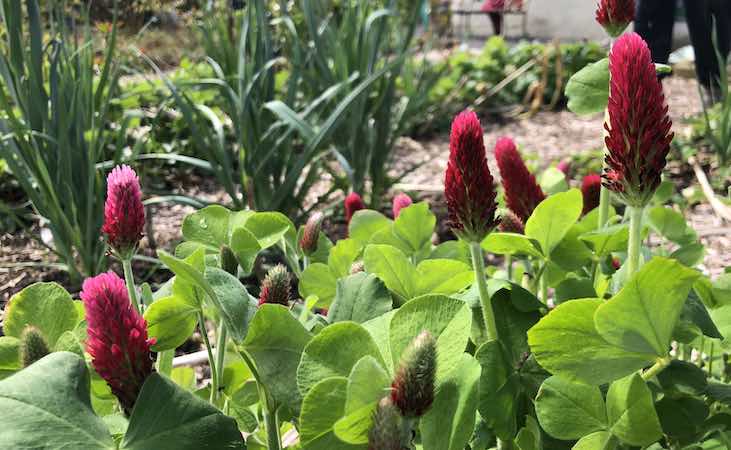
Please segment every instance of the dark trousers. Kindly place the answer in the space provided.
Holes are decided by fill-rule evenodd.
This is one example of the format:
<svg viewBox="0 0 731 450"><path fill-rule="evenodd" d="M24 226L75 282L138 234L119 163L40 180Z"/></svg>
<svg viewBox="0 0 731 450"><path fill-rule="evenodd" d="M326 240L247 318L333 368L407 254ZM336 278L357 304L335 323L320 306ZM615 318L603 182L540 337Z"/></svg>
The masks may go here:
<svg viewBox="0 0 731 450"><path fill-rule="evenodd" d="M692 44L694 49L696 62L696 71L699 82L708 88L717 83L719 75L719 69L712 38L714 31L714 19L718 37L718 49L724 58L727 56L731 42L731 0L683 0ZM635 30L648 42L654 61L660 63L667 63L672 47L672 36L676 10L676 0L640 0L637 9Z"/></svg>

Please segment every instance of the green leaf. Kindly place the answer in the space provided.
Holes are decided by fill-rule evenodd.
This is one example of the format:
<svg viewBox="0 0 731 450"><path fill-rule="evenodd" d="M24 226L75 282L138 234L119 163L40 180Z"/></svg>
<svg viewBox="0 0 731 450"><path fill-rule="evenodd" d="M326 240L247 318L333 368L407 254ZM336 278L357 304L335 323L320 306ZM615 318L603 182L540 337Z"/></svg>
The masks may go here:
<svg viewBox="0 0 731 450"><path fill-rule="evenodd" d="M607 428L607 419L604 401L601 391L598 387L569 381L559 377L554 376L545 380L540 389L535 401L536 413L542 428L551 436L563 440L574 440L594 432L603 430Z"/></svg>
<svg viewBox="0 0 731 450"><path fill-rule="evenodd" d="M609 66L608 59L605 58L595 63L589 64L571 77L567 84L565 93L568 98L568 109L578 115L588 115L604 111L608 104L609 90Z"/></svg>
<svg viewBox="0 0 731 450"><path fill-rule="evenodd" d="M235 420L225 415L215 407L175 384L172 380L154 372L145 381L132 413L127 431L119 449L130 450L144 450L153 448L157 450L216 449L246 449L243 438L237 428Z"/></svg>
<svg viewBox="0 0 731 450"><path fill-rule="evenodd" d="M644 367L656 359L655 353L640 353L629 351L608 342L599 334L594 325L594 314L604 302L598 299L570 300L560 304L528 332L528 341L538 363L550 372L572 381L577 381L592 385L600 385L618 379Z"/></svg>
<svg viewBox="0 0 731 450"><path fill-rule="evenodd" d="M299 430L301 446L305 450L331 450L336 449L341 450L362 449L364 446L356 446L342 442L334 434L333 427L337 421L341 419L345 411L348 379L344 377L331 377L316 383L303 399Z"/></svg>
<svg viewBox="0 0 731 450"><path fill-rule="evenodd" d="M537 421L530 415L525 416L526 425L517 433L515 440L516 447L520 450L540 450L543 448L542 443L542 431L539 426Z"/></svg>
<svg viewBox="0 0 731 450"><path fill-rule="evenodd" d="M359 242L353 239L344 239L337 242L335 246L332 248L328 257L328 266L337 279L350 274L351 267L360 254L363 247Z"/></svg>
<svg viewBox="0 0 731 450"><path fill-rule="evenodd" d="M294 232L294 226L290 220L284 215L278 212L256 212L249 217L245 222L245 226L257 239L262 249L275 245L281 241L288 232Z"/></svg>
<svg viewBox="0 0 731 450"><path fill-rule="evenodd" d="M652 353L658 356L665 356L669 349L673 330L677 322L686 299L693 284L700 274L683 266L677 262L666 258L654 258L640 269L627 283L618 294L598 308L595 314L596 329L607 342L628 350L641 353Z"/></svg>
<svg viewBox="0 0 731 450"><path fill-rule="evenodd" d="M551 195L568 190L569 186L567 182L567 175L556 167L550 167L541 173L539 180L539 184L542 189L547 195Z"/></svg>
<svg viewBox="0 0 731 450"><path fill-rule="evenodd" d="M368 245L365 250L363 259L366 271L377 275L385 284L387 288L401 298L402 302L410 299L415 295L417 274L414 267L402 251L392 246L386 245Z"/></svg>
<svg viewBox="0 0 731 450"><path fill-rule="evenodd" d="M612 434L606 431L599 431L583 437L572 447L572 450L614 450L617 446L616 441Z"/></svg>
<svg viewBox="0 0 731 450"><path fill-rule="evenodd" d="M3 327L5 335L20 338L26 326L33 326L39 329L51 348L64 332L73 330L78 322L79 316L73 301L67 291L57 283L36 283L27 287L12 297L6 309Z"/></svg>
<svg viewBox="0 0 731 450"><path fill-rule="evenodd" d="M698 237L694 230L688 226L684 217L682 214L670 208L662 206L656 206L647 211L647 223L654 231L667 239L680 245L684 245L692 243L696 241Z"/></svg>
<svg viewBox="0 0 731 450"><path fill-rule="evenodd" d="M151 349L157 352L174 349L183 344L193 332L197 323L197 314L199 309L195 307L175 296L171 296L157 300L145 310L144 317L147 323L149 336L156 338L156 342Z"/></svg>
<svg viewBox="0 0 731 450"><path fill-rule="evenodd" d="M410 301L396 311L391 321L389 334L391 354L396 368L405 348L423 331L429 331L437 342L437 383L446 378L450 371L456 367L467 345L470 334L470 327L465 325L471 322L471 313L466 303L460 300L440 295L426 295Z"/></svg>
<svg viewBox="0 0 731 450"><path fill-rule="evenodd" d="M385 228L390 228L393 222L382 214L376 211L370 210L361 210L355 212L349 224L349 237L358 243L361 247L367 245L370 241L372 236Z"/></svg>
<svg viewBox="0 0 731 450"><path fill-rule="evenodd" d="M348 377L347 398L345 410L346 413L352 413L366 406L373 405L390 392L391 378L377 359L372 356L368 355L360 359L353 367Z"/></svg>
<svg viewBox="0 0 731 450"><path fill-rule="evenodd" d="M95 415L91 406L89 391L89 374L84 360L77 355L67 352L56 352L45 357L21 372L0 381L0 447L8 449L35 448L71 448L95 450L108 450L116 448L110 434L102 420Z"/></svg>
<svg viewBox="0 0 731 450"><path fill-rule="evenodd" d="M11 375L22 368L22 365L20 357L20 340L14 337L8 336L0 336L0 380Z"/></svg>
<svg viewBox="0 0 731 450"><path fill-rule="evenodd" d="M593 281L588 278L566 278L555 287L555 302L557 305L566 301L575 299L596 298L597 294L595 290Z"/></svg>
<svg viewBox="0 0 731 450"><path fill-rule="evenodd" d="M262 248L256 236L244 227L238 227L233 232L230 243L230 248L235 255L244 273L251 273L257 256Z"/></svg>
<svg viewBox="0 0 731 450"><path fill-rule="evenodd" d="M582 234L579 238L583 241L587 243L597 256L604 256L614 252L626 251L629 237L629 229L627 224L619 224L613 226L607 227L601 230L597 230Z"/></svg>
<svg viewBox="0 0 731 450"><path fill-rule="evenodd" d="M358 445L364 445L368 443L368 434L373 425L373 416L376 410L377 402L374 402L369 405L364 406L357 410L346 415L337 421L333 426L333 432L338 439L349 444Z"/></svg>
<svg viewBox="0 0 731 450"><path fill-rule="evenodd" d="M362 324L363 327L367 330L374 340L382 355L386 364L385 366L389 371L393 372L393 363L391 354L389 334L391 321L397 310L393 310L385 314Z"/></svg>
<svg viewBox="0 0 731 450"><path fill-rule="evenodd" d="M462 353L455 368L446 379L442 382L431 407L421 419L419 425L421 433L423 450L463 450L469 441L474 429L478 399L478 390L481 368L478 362L469 355Z"/></svg>
<svg viewBox="0 0 731 450"><path fill-rule="evenodd" d="M203 273L204 267L204 253L201 248L183 260L179 259L162 250L158 250L158 258L176 275L173 285L173 294L186 301L199 307L202 307L203 295L215 296L215 295L205 279Z"/></svg>
<svg viewBox="0 0 731 450"><path fill-rule="evenodd" d="M337 280L336 295L328 314L328 319L331 323L349 320L360 323L370 320L388 312L392 309L392 299L385 285L375 275L362 272Z"/></svg>
<svg viewBox="0 0 731 450"><path fill-rule="evenodd" d="M698 242L687 244L677 249L671 253L670 258L675 259L687 267L694 267L702 263L706 254L706 250L704 245Z"/></svg>
<svg viewBox="0 0 731 450"><path fill-rule="evenodd" d="M298 411L301 399L296 380L297 368L304 348L311 336L283 305L262 305L254 316L249 328L246 338L241 347L253 360L260 377L265 387L277 404L287 406L294 412Z"/></svg>
<svg viewBox="0 0 731 450"><path fill-rule="evenodd" d="M306 298L310 296L316 296L318 299L318 305L325 307L330 306L336 295L337 278L329 266L321 263L315 263L309 265L302 273L299 282L299 291L302 298Z"/></svg>
<svg viewBox="0 0 731 450"><path fill-rule="evenodd" d="M510 357L498 341L493 340L485 343L476 350L475 357L482 368L479 392L479 410L482 417L491 427L496 435L504 440L512 440L517 431L517 398L520 392L520 387L518 377L510 361Z"/></svg>
<svg viewBox="0 0 731 450"><path fill-rule="evenodd" d="M662 435L662 431L658 417L654 407L652 393L639 374L633 374L611 384L607 394L607 412L611 433L627 444L644 447L658 440Z"/></svg>
<svg viewBox="0 0 731 450"><path fill-rule="evenodd" d="M708 406L703 399L686 396L675 398L665 396L656 403L655 407L664 433L674 438L681 440L694 440L695 436L701 429L710 412Z"/></svg>
<svg viewBox="0 0 731 450"><path fill-rule="evenodd" d="M327 378L340 376L347 377L357 362L365 356L372 356L383 365L383 360L379 350L369 333L361 326L353 322L339 322L325 328L311 340L305 348L298 368L296 378L299 391L304 395L319 381Z"/></svg>
<svg viewBox="0 0 731 450"><path fill-rule="evenodd" d="M526 223L525 235L537 241L542 251L543 255L549 257L554 248L558 245L571 228L577 221L581 214L583 206L582 193L577 189L572 189L566 192L559 193L549 197L540 203Z"/></svg>
<svg viewBox="0 0 731 450"><path fill-rule="evenodd" d="M431 239L436 223L436 217L430 210L427 202L419 202L402 209L398 217L394 220L393 231L396 236L408 244L413 253L431 245Z"/></svg>
<svg viewBox="0 0 731 450"><path fill-rule="evenodd" d="M246 289L236 277L221 269L214 267L207 267L205 273L205 278L210 287L215 294L215 300L214 304L217 306L227 328L233 340L237 342L242 342L245 338L251 321L257 309L257 303L255 299L249 295Z"/></svg>
<svg viewBox="0 0 731 450"><path fill-rule="evenodd" d="M178 385L183 388L191 391L196 388L196 374L194 369L190 367L177 367L172 369L171 374L171 379Z"/></svg>
<svg viewBox="0 0 731 450"><path fill-rule="evenodd" d="M537 241L520 234L512 233L492 232L481 243L482 248L487 252L504 255L525 255L537 257L541 256L540 247Z"/></svg>
<svg viewBox="0 0 731 450"><path fill-rule="evenodd" d="M217 205L211 205L186 216L183 221L182 230L183 236L186 241L198 242L204 244L214 251L218 250L220 246L229 242L229 221L231 216L231 212L223 206Z"/></svg>
<svg viewBox="0 0 731 450"><path fill-rule="evenodd" d="M461 261L446 259L430 259L420 262L416 268L417 274L417 295L436 294L451 295L460 291L474 282L474 272L469 265Z"/></svg>

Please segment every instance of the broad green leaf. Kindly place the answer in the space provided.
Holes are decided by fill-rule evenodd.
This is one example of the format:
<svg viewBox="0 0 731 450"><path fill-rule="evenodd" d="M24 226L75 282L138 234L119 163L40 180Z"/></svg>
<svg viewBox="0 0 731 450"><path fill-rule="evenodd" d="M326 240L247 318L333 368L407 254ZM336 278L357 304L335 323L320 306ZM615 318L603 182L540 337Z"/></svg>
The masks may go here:
<svg viewBox="0 0 731 450"><path fill-rule="evenodd" d="M384 366L391 372L393 372L393 360L392 360L389 335L390 329L390 324L397 310L393 310L381 316L364 323L362 325L369 333L379 349L386 365Z"/></svg>
<svg viewBox="0 0 731 450"><path fill-rule="evenodd" d="M604 400L599 387L568 381L560 377L553 376L545 380L540 389L535 401L536 413L542 428L551 436L563 440L574 440L594 432L603 430L607 428L607 418Z"/></svg>
<svg viewBox="0 0 731 450"><path fill-rule="evenodd" d="M377 275L385 284L388 289L400 297L402 302L411 299L416 294L416 285L417 273L414 267L403 252L394 247L386 245L368 245L365 250L363 261L367 272Z"/></svg>
<svg viewBox="0 0 731 450"><path fill-rule="evenodd" d="M520 392L519 378L510 361L510 357L497 340L491 340L480 346L474 356L482 368L480 380L478 408L483 419L488 423L495 434L503 440L512 440L517 432L517 398Z"/></svg>
<svg viewBox="0 0 731 450"><path fill-rule="evenodd" d="M436 217L430 210L427 202L419 202L402 209L398 217L394 220L393 231L396 236L408 244L413 253L431 245L431 239L436 223Z"/></svg>
<svg viewBox="0 0 731 450"><path fill-rule="evenodd" d="M290 220L284 215L278 212L256 212L246 219L245 226L257 239L262 249L270 247L277 244L284 238L287 233L295 233L294 226Z"/></svg>
<svg viewBox="0 0 731 450"><path fill-rule="evenodd" d="M57 341L55 346L51 350L55 352L63 351L67 351L76 354L81 357L85 357L83 342L76 333L71 331L67 331L62 334Z"/></svg>
<svg viewBox="0 0 731 450"><path fill-rule="evenodd" d="M352 445L340 441L333 432L333 425L344 416L347 393L348 378L344 377L331 377L320 381L316 383L303 399L299 430L300 440L303 450L352 450L366 448L363 446Z"/></svg>
<svg viewBox="0 0 731 450"><path fill-rule="evenodd" d="M697 240L697 234L692 228L688 226L684 217L682 214L670 208L662 206L657 206L647 210L647 223L654 231L667 239L680 245L684 245L692 243Z"/></svg>
<svg viewBox="0 0 731 450"><path fill-rule="evenodd" d="M172 290L174 295L191 304L201 307L205 295L215 295L205 279L203 272L205 268L204 255L202 248L189 256L184 260L179 259L162 250L158 250L158 257L175 275L175 279Z"/></svg>
<svg viewBox="0 0 731 450"><path fill-rule="evenodd" d="M487 252L504 255L524 255L538 257L541 255L540 246L536 241L521 234L513 233L494 232L489 234L481 243L482 248Z"/></svg>
<svg viewBox="0 0 731 450"><path fill-rule="evenodd" d="M593 255L586 243L579 239L581 232L580 228L575 224L569 230L564 237L553 250L550 257L551 262L567 272L578 271L584 267L588 267L592 263Z"/></svg>
<svg viewBox="0 0 731 450"><path fill-rule="evenodd" d="M337 438L346 443L356 445L364 445L368 444L368 436L369 432L373 426L373 416L377 407L377 402L374 402L369 405L366 405L353 412L349 413L337 421L333 426L333 432Z"/></svg>
<svg viewBox="0 0 731 450"><path fill-rule="evenodd" d="M338 278L345 276L350 274L352 264L357 260L363 247L359 242L353 239L344 239L337 242L335 246L331 250L328 259L328 265L332 273Z"/></svg>
<svg viewBox="0 0 731 450"><path fill-rule="evenodd" d="M11 375L22 368L20 357L20 342L17 338L9 336L0 336L0 380Z"/></svg>
<svg viewBox="0 0 731 450"><path fill-rule="evenodd" d="M327 378L340 376L347 377L357 362L365 356L373 356L379 363L383 364L383 360L379 350L369 333L361 326L353 322L339 322L325 328L310 341L304 349L300 363L297 369L297 385L300 391L304 396L319 381Z"/></svg>
<svg viewBox="0 0 731 450"><path fill-rule="evenodd" d="M310 296L316 296L318 299L318 306L327 307L331 304L335 297L336 293L337 278L329 266L321 263L315 263L309 265L302 273L299 282L299 291L302 298L306 298Z"/></svg>
<svg viewBox="0 0 731 450"><path fill-rule="evenodd" d="M600 385L618 379L644 367L656 359L655 353L641 353L629 351L608 342L599 334L594 325L594 314L604 302L598 299L570 300L561 304L553 310L528 332L528 341L532 351L540 365L553 374L561 376L569 380L582 382L592 385Z"/></svg>
<svg viewBox="0 0 731 450"><path fill-rule="evenodd" d="M362 323L387 313L392 309L392 299L383 282L374 275L362 272L337 280L336 295L328 314L329 322L351 321Z"/></svg>
<svg viewBox="0 0 731 450"><path fill-rule="evenodd" d="M194 369L190 367L177 367L172 369L171 375L171 379L178 385L187 390L192 391L196 386L196 374Z"/></svg>
<svg viewBox="0 0 731 450"><path fill-rule="evenodd" d="M526 425L518 432L515 439L515 443L518 450L542 450L542 431L536 420L530 415L525 416Z"/></svg>
<svg viewBox="0 0 731 450"><path fill-rule="evenodd" d="M710 410L704 399L685 396L681 396L673 399L669 396L665 396L654 405L664 434L676 439L684 441L693 441L698 433L701 432L705 422L709 415Z"/></svg>
<svg viewBox="0 0 731 450"><path fill-rule="evenodd" d="M455 368L446 379L442 382L431 407L421 419L419 426L424 450L463 450L469 441L474 429L478 400L478 390L481 368L478 362L470 355L462 353Z"/></svg>
<svg viewBox="0 0 731 450"><path fill-rule="evenodd" d="M437 383L441 382L458 364L461 356L465 349L470 335L470 329L471 313L466 303L460 300L440 295L426 295L410 301L396 311L390 323L389 340L394 367L397 367L402 354L406 347L423 331L429 331L437 342Z"/></svg>
<svg viewBox="0 0 731 450"><path fill-rule="evenodd" d="M669 350L673 330L678 320L685 301L694 282L701 274L683 266L677 262L666 258L654 258L640 269L627 283L618 294L598 308L595 314L596 329L607 342L628 350L641 353L652 353L658 356L665 356Z"/></svg>
<svg viewBox="0 0 731 450"><path fill-rule="evenodd" d="M57 283L36 283L27 287L12 297L6 308L3 327L5 335L20 338L26 326L33 326L39 329L49 345L53 347L61 334L73 330L78 322L78 313L70 294Z"/></svg>
<svg viewBox="0 0 731 450"><path fill-rule="evenodd" d="M582 194L577 188L553 195L547 198L538 205L526 223L525 234L528 238L535 239L538 243L544 256L549 257L554 248L558 245L571 228L577 221L581 215L583 204Z"/></svg>
<svg viewBox="0 0 731 450"><path fill-rule="evenodd" d="M662 435L662 431L654 405L651 391L639 374L634 374L614 382L610 386L606 397L608 418L611 433L627 444L644 447L658 440Z"/></svg>
<svg viewBox="0 0 731 450"><path fill-rule="evenodd" d="M587 115L602 112L607 107L609 94L609 66L608 59L605 58L597 62L589 64L571 77L567 83L565 92L568 99L568 109L578 115Z"/></svg>
<svg viewBox="0 0 731 450"><path fill-rule="evenodd" d="M626 251L629 237L629 229L627 224L619 224L613 226L607 227L601 230L597 230L582 234L579 238L583 241L587 243L590 248L599 256L604 256L614 252Z"/></svg>
<svg viewBox="0 0 731 450"><path fill-rule="evenodd" d="M699 242L696 242L687 244L677 249L671 253L669 257L678 261L687 267L694 267L702 263L706 254L705 246Z"/></svg>
<svg viewBox="0 0 731 450"><path fill-rule="evenodd" d="M243 438L236 425L235 421L207 402L178 386L170 379L154 372L146 379L131 415L127 432L120 446L120 450L145 450L153 448L157 450L216 449L246 449Z"/></svg>
<svg viewBox="0 0 731 450"><path fill-rule="evenodd" d="M555 291L554 303L559 304L569 300L591 298L596 298L597 294L595 290L593 281L588 278L566 278L556 286Z"/></svg>
<svg viewBox="0 0 731 450"><path fill-rule="evenodd" d="M280 305L262 305L254 316L245 340L241 347L253 360L260 377L269 393L278 405L285 405L295 413L299 408L301 398L296 381L297 368L304 348L311 336L300 323L286 308Z"/></svg>
<svg viewBox="0 0 731 450"><path fill-rule="evenodd" d="M157 352L174 349L183 344L193 332L197 323L197 314L199 310L195 307L175 296L171 296L156 301L145 310L144 317L147 323L149 336L157 339L152 349Z"/></svg>
<svg viewBox="0 0 731 450"><path fill-rule="evenodd" d="M207 267L205 273L205 278L208 283L215 294L216 304L232 339L237 342L243 341L246 337L249 325L257 309L257 302L248 293L246 289L236 277L221 269L214 267Z"/></svg>
<svg viewBox="0 0 731 450"><path fill-rule="evenodd" d="M448 295L456 293L467 287L474 282L474 272L468 264L456 260L444 259L429 259L420 262L416 268L417 276L416 282L417 286L416 288L418 295L435 294L439 294Z"/></svg>
<svg viewBox="0 0 731 450"><path fill-rule="evenodd" d="M542 172L539 178L539 183L542 189L547 195L551 195L568 190L569 186L567 182L567 175L556 167L550 167Z"/></svg>
<svg viewBox="0 0 731 450"><path fill-rule="evenodd" d="M229 221L231 216L231 212L223 206L217 205L211 205L186 216L183 221L182 230L182 234L186 241L190 241L203 243L214 251L218 250L220 246L229 242Z"/></svg>
<svg viewBox="0 0 731 450"><path fill-rule="evenodd" d="M384 228L390 228L393 222L377 211L369 210L361 210L355 212L349 224L349 237L355 241L361 246L367 245L370 241L372 236Z"/></svg>
<svg viewBox="0 0 731 450"><path fill-rule="evenodd" d="M95 450L110 450L115 448L111 435L101 419L95 415L92 409L89 392L89 374L84 360L77 355L67 352L55 352L45 357L22 371L0 382L0 448L12 449L49 448L67 448Z"/></svg>
<svg viewBox="0 0 731 450"><path fill-rule="evenodd" d="M348 378L347 397L345 411L348 415L366 406L373 405L390 392L391 378L377 359L372 356L368 355L360 359L353 367Z"/></svg>
<svg viewBox="0 0 731 450"><path fill-rule="evenodd" d="M582 437L572 448L572 450L616 450L617 444L616 440L609 431L599 431Z"/></svg>
<svg viewBox="0 0 731 450"><path fill-rule="evenodd" d="M230 243L230 248L235 255L244 273L250 273L253 269L256 258L262 248L256 236L244 227L239 227L233 231Z"/></svg>

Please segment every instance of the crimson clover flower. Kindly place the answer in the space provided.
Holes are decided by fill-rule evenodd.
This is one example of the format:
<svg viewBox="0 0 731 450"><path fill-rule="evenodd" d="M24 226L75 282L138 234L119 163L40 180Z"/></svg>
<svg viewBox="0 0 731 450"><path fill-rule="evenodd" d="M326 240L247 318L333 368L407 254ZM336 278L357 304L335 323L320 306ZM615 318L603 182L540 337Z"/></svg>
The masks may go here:
<svg viewBox="0 0 731 450"><path fill-rule="evenodd" d="M403 352L398 369L392 383L391 399L404 417L420 417L427 411L433 402L435 393L436 353L436 341L429 331L422 331Z"/></svg>
<svg viewBox="0 0 731 450"><path fill-rule="evenodd" d="M299 243L300 247L305 255L310 256L317 250L318 242L324 216L321 212L317 212L309 217L303 229Z"/></svg>
<svg viewBox="0 0 731 450"><path fill-rule="evenodd" d="M114 168L107 178L107 196L105 204L103 231L107 236L109 244L113 250L122 259L129 259L135 251L139 241L142 237L145 223L145 211L142 202L142 195L138 177L133 169L126 165L122 165Z"/></svg>
<svg viewBox="0 0 731 450"><path fill-rule="evenodd" d="M496 227L499 221L496 215L497 207L494 181L487 165L486 154L483 138L483 130L475 113L468 110L457 115L452 124L450 139L450 154L445 177L445 195L448 209L449 225L458 236L474 242L479 242Z"/></svg>
<svg viewBox="0 0 731 450"><path fill-rule="evenodd" d="M649 202L660 183L673 135L661 83L657 78L648 46L637 33L628 33L619 38L614 45L609 57L610 75L610 90L608 106L609 123L604 123L608 134L604 140L608 151L604 176L604 185L619 196L630 207L643 207Z"/></svg>
<svg viewBox="0 0 731 450"><path fill-rule="evenodd" d="M524 234L525 230L525 226L522 220L512 211L508 210L501 218L500 226L498 227L499 231L511 233Z"/></svg>
<svg viewBox="0 0 731 450"><path fill-rule="evenodd" d="M259 301L259 306L266 304L278 304L288 306L291 295L291 277L285 266L281 264L277 264L268 271L261 285Z"/></svg>
<svg viewBox="0 0 731 450"><path fill-rule="evenodd" d="M351 220L354 213L359 210L365 209L365 205L360 195L355 192L351 192L345 199L344 203L346 223L350 223Z"/></svg>
<svg viewBox="0 0 731 450"><path fill-rule="evenodd" d="M392 204L392 209L394 220L398 217L402 209L412 205L413 201L408 195L404 193L400 193L394 197Z"/></svg>
<svg viewBox="0 0 731 450"><path fill-rule="evenodd" d="M635 13L635 0L600 0L597 6L596 15L596 20L605 30L611 37L618 37L634 19Z"/></svg>
<svg viewBox="0 0 731 450"><path fill-rule="evenodd" d="M593 173L585 176L582 180L581 188L583 199L583 210L582 214L586 214L599 206L600 200L601 185L602 181L600 175Z"/></svg>
<svg viewBox="0 0 731 450"><path fill-rule="evenodd" d="M525 223L536 208L546 197L536 180L534 175L530 173L519 153L512 139L505 137L498 139L495 148L495 155L500 173L507 207L512 211Z"/></svg>
<svg viewBox="0 0 731 450"><path fill-rule="evenodd" d="M131 304L124 281L113 272L107 272L85 280L80 295L86 311L87 333L86 349L92 358L92 365L100 376L107 382L126 414L130 414L144 382L153 371L153 364L150 348L155 342L155 338L149 339L145 320Z"/></svg>

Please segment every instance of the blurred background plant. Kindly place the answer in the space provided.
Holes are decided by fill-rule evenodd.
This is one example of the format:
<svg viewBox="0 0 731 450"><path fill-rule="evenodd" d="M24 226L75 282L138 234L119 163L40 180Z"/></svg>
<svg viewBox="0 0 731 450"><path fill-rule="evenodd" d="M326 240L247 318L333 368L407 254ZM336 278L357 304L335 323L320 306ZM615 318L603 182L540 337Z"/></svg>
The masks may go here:
<svg viewBox="0 0 731 450"><path fill-rule="evenodd" d="M28 0L22 8L19 1L3 0L1 12L6 31L0 52L0 71L4 87L0 92L0 153L18 184L29 200L33 210L51 232L53 240L45 243L66 265L72 280L78 281L82 275L97 274L104 266L105 245L99 237L104 200L104 179L98 163L121 158L121 149L126 145L126 130L129 120L124 119L110 127L108 120L112 100L117 93L119 73L115 50L116 26L110 25L106 28L105 53L97 55L86 10L81 12L81 24L67 13L64 2L48 3L45 28L37 0ZM12 211L12 205L3 205L5 211Z"/></svg>

